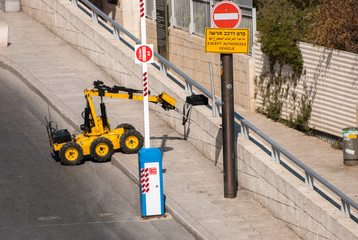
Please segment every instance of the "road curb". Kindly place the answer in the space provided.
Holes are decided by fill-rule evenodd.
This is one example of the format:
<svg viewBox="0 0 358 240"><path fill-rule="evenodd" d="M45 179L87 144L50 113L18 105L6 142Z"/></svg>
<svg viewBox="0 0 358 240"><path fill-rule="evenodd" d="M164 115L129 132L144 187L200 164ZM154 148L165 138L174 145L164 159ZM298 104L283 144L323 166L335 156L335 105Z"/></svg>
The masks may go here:
<svg viewBox="0 0 358 240"><path fill-rule="evenodd" d="M0 67L1 67L9 71L19 78L27 87L36 94L55 110L58 114L62 116L66 122L76 129L79 129L79 125L68 115L68 112L71 112L65 104L53 94L34 76L21 66L16 63L10 59L0 55Z"/></svg>

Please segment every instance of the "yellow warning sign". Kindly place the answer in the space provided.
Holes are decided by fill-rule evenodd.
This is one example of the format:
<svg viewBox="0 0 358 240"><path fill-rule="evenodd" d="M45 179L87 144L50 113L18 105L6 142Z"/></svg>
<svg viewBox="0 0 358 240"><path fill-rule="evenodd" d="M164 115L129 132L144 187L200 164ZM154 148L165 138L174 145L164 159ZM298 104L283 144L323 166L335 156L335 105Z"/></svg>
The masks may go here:
<svg viewBox="0 0 358 240"><path fill-rule="evenodd" d="M206 28L205 35L205 52L216 53L238 53L247 54L249 51L249 29L235 29L213 28Z"/></svg>
<svg viewBox="0 0 358 240"><path fill-rule="evenodd" d="M351 139L357 139L357 135L349 134L348 133L348 138Z"/></svg>

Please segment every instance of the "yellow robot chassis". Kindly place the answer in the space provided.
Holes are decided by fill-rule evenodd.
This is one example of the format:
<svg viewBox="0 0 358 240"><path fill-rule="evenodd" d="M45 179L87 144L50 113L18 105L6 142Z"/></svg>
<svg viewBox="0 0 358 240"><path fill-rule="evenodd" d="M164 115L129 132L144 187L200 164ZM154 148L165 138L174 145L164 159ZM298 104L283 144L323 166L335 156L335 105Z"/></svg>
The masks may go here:
<svg viewBox="0 0 358 240"><path fill-rule="evenodd" d="M80 127L82 134L72 135L65 129L58 130L53 121L49 120L46 126L49 138L50 144L55 154L57 154L63 164L70 165L75 165L80 163L84 156L91 155L97 161L106 161L110 159L115 150L119 149L124 153L136 153L142 148L144 140L143 137L132 125L125 123L118 125L115 129L111 128L107 117L106 108L103 99L104 97L113 98L131 99L136 100L143 100L143 96L139 95L143 91L117 86L109 87L103 84L100 80L93 82L94 88L90 90L84 90L86 102L86 106L82 116L85 122ZM155 103L159 103L166 110L170 110L175 109L176 100L175 100L164 92L157 96L149 96L148 101ZM91 96L97 96L101 98L100 107L101 115L97 117ZM120 91L126 93L119 93Z"/></svg>

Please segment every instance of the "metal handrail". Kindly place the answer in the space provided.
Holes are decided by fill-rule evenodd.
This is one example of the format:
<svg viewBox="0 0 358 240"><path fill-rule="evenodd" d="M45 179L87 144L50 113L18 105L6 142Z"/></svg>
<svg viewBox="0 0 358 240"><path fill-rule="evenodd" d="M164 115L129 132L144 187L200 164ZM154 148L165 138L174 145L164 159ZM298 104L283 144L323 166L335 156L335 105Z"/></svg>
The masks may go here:
<svg viewBox="0 0 358 240"><path fill-rule="evenodd" d="M274 153L277 152L282 154L293 163L300 168L305 171L305 180L306 184L312 189L314 188L313 179L317 180L327 188L341 198L342 204L341 209L343 214L350 218L350 212L349 205L357 210L358 210L358 204L342 192L335 187L330 183L318 174L296 158L260 130L253 125L245 119L243 119L240 115L235 112L234 114L236 119L240 120L241 124L245 130L243 130L245 139L249 138L249 129L256 133L257 135L271 145L272 149L272 159L279 163L280 159L279 154Z"/></svg>
<svg viewBox="0 0 358 240"><path fill-rule="evenodd" d="M272 159L278 163L280 163L280 154L284 155L287 159L303 170L305 173L305 184L312 189L314 189L314 185L313 181L316 180L338 196L341 200L341 210L344 215L349 218L350 216L350 207L352 207L358 211L358 204L327 181L288 152L260 130L245 119L235 112L234 114L235 118L241 122L244 138L249 140L249 131L251 130L270 145L272 149L271 155ZM156 52L154 52L154 55L162 65L169 68L185 80L187 84L195 86L197 90L213 100L213 108L216 104L222 106L222 101L214 96L199 84ZM92 11L92 19L98 23L98 16L100 16L107 21L111 23L114 29L113 34L119 38L119 31L126 35L136 43L140 45L141 41L117 23L110 18L108 16L87 0L79 0L84 4ZM71 0L75 6L79 6L77 0ZM166 75L166 71L163 71Z"/></svg>

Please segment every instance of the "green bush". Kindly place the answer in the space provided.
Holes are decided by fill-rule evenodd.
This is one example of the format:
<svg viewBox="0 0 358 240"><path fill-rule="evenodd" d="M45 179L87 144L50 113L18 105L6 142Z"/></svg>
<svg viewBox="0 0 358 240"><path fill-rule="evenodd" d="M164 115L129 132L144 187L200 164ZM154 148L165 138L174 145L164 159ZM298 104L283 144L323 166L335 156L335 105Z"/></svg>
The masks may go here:
<svg viewBox="0 0 358 240"><path fill-rule="evenodd" d="M261 49L270 59L271 72L275 64L284 65L290 65L295 73L295 74L300 75L303 69L303 63L300 51L297 45L297 41L304 39L306 35L310 33L313 26L311 22L313 21L314 15L313 13L316 8L316 4L315 1L300 1L278 0L257 0L256 4L258 8L258 13L257 26L259 33L259 41L261 44Z"/></svg>
<svg viewBox="0 0 358 240"><path fill-rule="evenodd" d="M258 93L262 98L262 107L257 110L273 120L285 121L288 126L305 132L309 132L308 121L310 117L312 106L311 100L304 83L305 92L300 99L297 110L295 104L297 96L295 90L297 84L303 73L303 62L301 53L297 45L297 41L305 39L308 34L312 31L313 26L312 24L318 4L318 0L258 0L253 3L258 10L257 26L259 33L259 38L258 40L261 44L261 49L269 58L269 62L270 68L268 72L263 73L260 77L255 79L256 88L255 97ZM284 103L291 102L292 111L288 120L282 120L281 114ZM282 75L282 69L284 65L290 65L293 71L293 75Z"/></svg>

